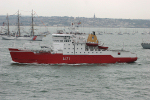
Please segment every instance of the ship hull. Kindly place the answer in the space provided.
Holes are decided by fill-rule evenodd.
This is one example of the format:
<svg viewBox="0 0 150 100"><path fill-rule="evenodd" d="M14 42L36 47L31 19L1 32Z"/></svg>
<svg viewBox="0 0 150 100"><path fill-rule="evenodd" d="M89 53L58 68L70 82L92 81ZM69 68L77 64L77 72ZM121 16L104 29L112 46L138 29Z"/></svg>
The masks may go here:
<svg viewBox="0 0 150 100"><path fill-rule="evenodd" d="M24 40L37 41L42 41L42 40L44 36L45 35L36 35L38 36L25 37L21 37L7 36L2 36L2 39L5 40Z"/></svg>
<svg viewBox="0 0 150 100"><path fill-rule="evenodd" d="M5 40L15 40L16 38L17 37L7 36L2 36L2 39Z"/></svg>
<svg viewBox="0 0 150 100"><path fill-rule="evenodd" d="M150 49L150 43L141 43L142 47L145 49Z"/></svg>
<svg viewBox="0 0 150 100"><path fill-rule="evenodd" d="M20 37L8 36L2 36L2 39L5 40L32 40L32 37Z"/></svg>
<svg viewBox="0 0 150 100"><path fill-rule="evenodd" d="M10 52L12 59L14 62L23 63L31 63L48 64L60 64L64 63L69 64L73 64L86 63L90 64L94 63L98 64L103 63L129 63L133 62L137 60L137 57L114 57L110 55L69 55L57 54L53 54L46 52L40 53L36 53L29 51L21 51L11 50Z"/></svg>

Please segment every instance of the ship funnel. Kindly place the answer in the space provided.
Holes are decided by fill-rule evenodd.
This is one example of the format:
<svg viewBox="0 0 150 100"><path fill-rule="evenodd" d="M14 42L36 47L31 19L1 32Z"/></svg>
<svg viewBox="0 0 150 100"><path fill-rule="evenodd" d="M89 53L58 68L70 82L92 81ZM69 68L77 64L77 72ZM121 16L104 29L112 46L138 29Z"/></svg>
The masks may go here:
<svg viewBox="0 0 150 100"><path fill-rule="evenodd" d="M93 31L93 35L95 35L95 31Z"/></svg>

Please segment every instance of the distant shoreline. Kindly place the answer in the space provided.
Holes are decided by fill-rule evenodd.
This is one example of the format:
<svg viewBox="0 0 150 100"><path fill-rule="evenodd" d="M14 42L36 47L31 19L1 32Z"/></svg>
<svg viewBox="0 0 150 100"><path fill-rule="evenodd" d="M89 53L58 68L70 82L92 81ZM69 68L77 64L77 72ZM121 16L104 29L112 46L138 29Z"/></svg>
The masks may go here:
<svg viewBox="0 0 150 100"><path fill-rule="evenodd" d="M77 23L81 22L80 23L79 27L91 27L95 28L93 27L108 28L150 28L150 19L123 19L119 18L121 19L107 18L92 18L80 17L76 17L76 19L73 18L75 17L63 17L57 16L47 17L43 17L42 16L34 18L34 22L35 26L41 26L41 28L44 24L47 27L70 27L73 22ZM31 17L22 16L20 19L20 21L21 25L28 26L32 25L31 24ZM13 16L9 16L9 25L12 26L16 25L17 21L17 16L15 15L11 15ZM5 24L7 23L6 16L1 16L0 14L0 25L2 26L4 22Z"/></svg>
<svg viewBox="0 0 150 100"><path fill-rule="evenodd" d="M78 27L78 28L110 28L111 29L111 28L114 28L114 29L125 28L126 29L126 27L93 27L91 26L91 27ZM57 28L58 27L58 28L69 28L70 26L34 26L34 27L45 27L46 28L46 27L54 27L54 28ZM20 27L31 27L31 26L20 26ZM137 27L137 28L141 28L144 29L144 27ZM0 27L7 27L7 26L2 26L0 25ZM17 27L17 26L12 26L10 25L10 27ZM134 29L134 28L131 27L128 27L128 30L129 28ZM150 29L150 28L148 28L146 27L146 29ZM136 28L136 27L135 27Z"/></svg>

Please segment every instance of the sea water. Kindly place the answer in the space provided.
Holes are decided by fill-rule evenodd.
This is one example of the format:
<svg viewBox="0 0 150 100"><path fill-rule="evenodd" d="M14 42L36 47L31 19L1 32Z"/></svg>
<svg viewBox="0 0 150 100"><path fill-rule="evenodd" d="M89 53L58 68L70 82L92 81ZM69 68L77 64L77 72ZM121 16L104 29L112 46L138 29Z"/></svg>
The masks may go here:
<svg viewBox="0 0 150 100"><path fill-rule="evenodd" d="M9 47L22 47L23 44L30 41L22 40L4 40L0 39L0 100L149 100L150 98L150 49L143 49L141 45L142 41L150 38L150 34L142 35L141 33L150 29L128 29L124 28L120 29L114 28L116 29L110 28L79 28L80 32L90 33L93 31L102 31L106 33L110 32L114 33L113 35L109 34L97 35L98 39L106 46L113 50L119 50L123 49L137 54L138 60L134 63L126 63L104 64L80 64L70 65L62 64L58 65L40 64L20 64L12 62L12 60L8 50ZM42 39L44 41L34 41L37 43L41 43L45 44L50 45L52 40L51 34ZM56 33L56 30L59 29L64 30L64 27L49 27L46 29L52 33ZM123 32L128 31L130 35L126 34L120 35L114 32L119 32L119 30ZM39 32L46 31L38 26ZM139 32L132 35L131 33L135 30Z"/></svg>

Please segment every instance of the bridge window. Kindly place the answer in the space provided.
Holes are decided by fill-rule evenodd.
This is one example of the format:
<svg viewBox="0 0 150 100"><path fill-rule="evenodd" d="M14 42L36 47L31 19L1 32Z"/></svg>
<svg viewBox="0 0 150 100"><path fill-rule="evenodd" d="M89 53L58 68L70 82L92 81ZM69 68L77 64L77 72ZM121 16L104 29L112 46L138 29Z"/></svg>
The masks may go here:
<svg viewBox="0 0 150 100"><path fill-rule="evenodd" d="M64 42L69 42L69 40L64 40Z"/></svg>
<svg viewBox="0 0 150 100"><path fill-rule="evenodd" d="M53 42L59 42L59 40L53 40Z"/></svg>

